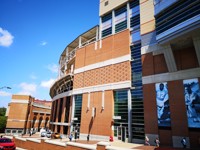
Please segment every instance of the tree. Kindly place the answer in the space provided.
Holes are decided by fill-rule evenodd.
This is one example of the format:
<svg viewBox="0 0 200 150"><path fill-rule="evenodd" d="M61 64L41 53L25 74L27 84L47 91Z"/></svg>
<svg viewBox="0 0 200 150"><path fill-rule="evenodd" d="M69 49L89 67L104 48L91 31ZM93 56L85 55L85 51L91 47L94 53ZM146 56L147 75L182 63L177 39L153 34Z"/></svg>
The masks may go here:
<svg viewBox="0 0 200 150"><path fill-rule="evenodd" d="M6 126L6 120L7 120L5 115L6 113L6 108L2 107L4 108L0 108L0 133L4 133Z"/></svg>
<svg viewBox="0 0 200 150"><path fill-rule="evenodd" d="M5 116L6 112L6 108L2 107L1 109L0 107L0 116Z"/></svg>
<svg viewBox="0 0 200 150"><path fill-rule="evenodd" d="M6 126L6 117L4 116L0 116L0 133L4 133Z"/></svg>

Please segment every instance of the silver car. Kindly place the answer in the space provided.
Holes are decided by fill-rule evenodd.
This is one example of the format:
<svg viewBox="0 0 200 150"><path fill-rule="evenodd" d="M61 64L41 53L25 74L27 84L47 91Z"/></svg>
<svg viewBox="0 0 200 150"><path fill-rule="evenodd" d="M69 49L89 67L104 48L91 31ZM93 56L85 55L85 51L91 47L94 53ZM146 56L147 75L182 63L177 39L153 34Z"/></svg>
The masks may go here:
<svg viewBox="0 0 200 150"><path fill-rule="evenodd" d="M41 133L41 137L46 137L47 133L46 131L42 132Z"/></svg>
<svg viewBox="0 0 200 150"><path fill-rule="evenodd" d="M53 133L50 132L46 132L46 136L47 138L51 138L51 134Z"/></svg>

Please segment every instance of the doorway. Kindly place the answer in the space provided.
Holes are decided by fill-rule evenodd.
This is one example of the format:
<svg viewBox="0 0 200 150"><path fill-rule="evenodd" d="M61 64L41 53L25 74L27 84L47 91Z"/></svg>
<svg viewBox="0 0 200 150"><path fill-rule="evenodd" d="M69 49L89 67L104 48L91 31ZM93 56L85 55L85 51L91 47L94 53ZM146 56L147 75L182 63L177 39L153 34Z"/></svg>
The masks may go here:
<svg viewBox="0 0 200 150"><path fill-rule="evenodd" d="M126 138L126 127L119 126L118 128L117 126L117 134L118 140L120 140L124 142L125 142Z"/></svg>

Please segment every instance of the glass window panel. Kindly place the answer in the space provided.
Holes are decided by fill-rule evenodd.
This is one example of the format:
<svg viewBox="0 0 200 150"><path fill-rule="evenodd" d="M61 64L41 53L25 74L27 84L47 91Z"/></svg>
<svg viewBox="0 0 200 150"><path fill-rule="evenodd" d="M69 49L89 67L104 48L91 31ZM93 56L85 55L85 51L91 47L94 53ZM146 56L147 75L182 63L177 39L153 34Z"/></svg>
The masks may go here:
<svg viewBox="0 0 200 150"><path fill-rule="evenodd" d="M139 30L131 32L131 38L132 40L131 39L132 43L133 43L141 40L140 31L141 30Z"/></svg>
<svg viewBox="0 0 200 150"><path fill-rule="evenodd" d="M139 6L135 6L137 7L132 7L134 8L130 9L130 17L133 17L139 14L140 11Z"/></svg>
<svg viewBox="0 0 200 150"><path fill-rule="evenodd" d="M112 27L112 19L111 19L107 21L103 23L102 24L102 30L105 30L111 27Z"/></svg>
<svg viewBox="0 0 200 150"><path fill-rule="evenodd" d="M127 20L127 12L125 12L115 17L115 24L118 24L119 23Z"/></svg>

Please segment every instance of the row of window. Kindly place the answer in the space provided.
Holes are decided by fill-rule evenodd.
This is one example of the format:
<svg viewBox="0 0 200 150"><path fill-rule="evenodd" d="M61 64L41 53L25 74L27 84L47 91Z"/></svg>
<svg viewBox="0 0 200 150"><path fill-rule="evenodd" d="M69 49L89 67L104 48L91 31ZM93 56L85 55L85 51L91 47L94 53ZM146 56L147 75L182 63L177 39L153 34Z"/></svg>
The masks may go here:
<svg viewBox="0 0 200 150"><path fill-rule="evenodd" d="M198 0L189 1L185 1L181 0L183 1L178 1L178 2L167 9L162 13L156 16L156 33L157 35L179 24L191 18L200 14L200 1Z"/></svg>
<svg viewBox="0 0 200 150"><path fill-rule="evenodd" d="M112 17L112 12L106 15L101 18L102 20L102 27L101 31L102 33L102 37L104 37L113 34L112 32L112 28L114 25L115 28L115 33L119 32L127 28L128 27L127 22L129 16L130 20L130 27L134 30L132 34L136 35L138 36L133 36L138 39L134 39L134 41L138 40L139 37L140 39L140 35L138 31L138 27L135 27L140 24L139 15L140 12L139 7L139 0L137 0L129 3L129 14L127 14L127 7L126 5L118 9L114 10L114 14L115 18L113 18ZM114 24L115 25L112 24L113 20L112 19L114 19Z"/></svg>

